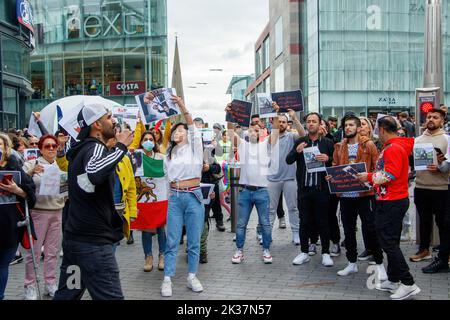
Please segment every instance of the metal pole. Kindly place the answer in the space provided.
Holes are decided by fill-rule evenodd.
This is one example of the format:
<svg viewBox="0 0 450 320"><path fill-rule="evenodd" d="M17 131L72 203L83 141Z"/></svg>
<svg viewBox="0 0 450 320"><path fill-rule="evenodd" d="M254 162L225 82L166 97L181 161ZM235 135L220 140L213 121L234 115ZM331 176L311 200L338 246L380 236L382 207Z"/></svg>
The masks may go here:
<svg viewBox="0 0 450 320"><path fill-rule="evenodd" d="M230 165L230 176L231 198L231 214L230 218L231 222L231 231L232 233L236 233L237 218L238 212L238 201L239 189L238 191L239 186L240 168L236 166L231 167Z"/></svg>

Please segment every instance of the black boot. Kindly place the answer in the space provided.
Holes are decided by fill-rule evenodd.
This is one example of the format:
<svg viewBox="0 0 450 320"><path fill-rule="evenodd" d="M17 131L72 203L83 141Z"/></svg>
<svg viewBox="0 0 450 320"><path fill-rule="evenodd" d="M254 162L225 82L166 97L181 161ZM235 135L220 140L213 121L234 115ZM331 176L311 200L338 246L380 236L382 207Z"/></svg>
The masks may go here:
<svg viewBox="0 0 450 320"><path fill-rule="evenodd" d="M129 245L134 244L133 231L130 231L130 236L128 240L127 241L127 245Z"/></svg>
<svg viewBox="0 0 450 320"><path fill-rule="evenodd" d="M200 253L200 256L199 263L203 264L208 263L207 257L207 253Z"/></svg>
<svg viewBox="0 0 450 320"><path fill-rule="evenodd" d="M217 230L221 232L224 232L226 229L223 224L223 222L217 222L216 225Z"/></svg>

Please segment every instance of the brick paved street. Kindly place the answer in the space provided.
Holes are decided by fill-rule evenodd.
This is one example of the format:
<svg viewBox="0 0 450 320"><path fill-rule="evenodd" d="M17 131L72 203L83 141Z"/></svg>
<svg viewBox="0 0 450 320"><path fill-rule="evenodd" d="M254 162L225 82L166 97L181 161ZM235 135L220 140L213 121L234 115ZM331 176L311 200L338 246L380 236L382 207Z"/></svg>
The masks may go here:
<svg viewBox="0 0 450 320"><path fill-rule="evenodd" d="M358 261L359 273L346 277L338 277L335 273L346 265L345 249L340 257L334 258L335 267L327 268L322 266L320 254L312 258L308 264L301 266L291 265L300 248L291 243L291 229L279 229L277 221L275 224L271 252L274 258L273 264L265 266L262 260L262 247L256 243L256 212L252 212L245 248L245 262L240 265L232 265L230 260L236 246L232 240L234 234L230 233L230 222L226 223L227 232L219 232L214 228L210 231L208 247L208 264L200 264L198 276L205 289L201 294L194 293L186 287L187 268L185 246L180 250L177 266L177 274L173 279L173 299L200 300L216 299L220 300L245 299L294 299L307 300L347 299L384 300L389 299L389 294L366 288L366 281L368 276L365 272L368 263ZM142 269L144 261L140 233L135 232L135 245L126 245L124 240L118 248L117 254L121 275L123 291L126 299L163 299L160 295L160 287L164 272L157 270L156 263L153 271L145 274ZM408 262L414 277L422 291L415 299L450 299L450 274L425 275L420 270L427 262L413 264ZM10 267L10 276L6 293L6 299L23 299L24 262ZM414 253L417 247L411 242L402 242L402 248L406 257ZM154 256L157 257L157 242L154 236L153 245ZM359 254L363 248L359 235Z"/></svg>

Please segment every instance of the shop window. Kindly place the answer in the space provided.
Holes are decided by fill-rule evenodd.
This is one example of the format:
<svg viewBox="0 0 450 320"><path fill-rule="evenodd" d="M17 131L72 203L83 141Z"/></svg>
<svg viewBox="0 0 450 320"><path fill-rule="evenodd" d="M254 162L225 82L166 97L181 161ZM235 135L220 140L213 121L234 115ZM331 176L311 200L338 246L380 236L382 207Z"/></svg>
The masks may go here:
<svg viewBox="0 0 450 320"><path fill-rule="evenodd" d="M3 92L3 112L16 114L17 112L18 101L17 96L17 90L12 88L4 87Z"/></svg>
<svg viewBox="0 0 450 320"><path fill-rule="evenodd" d="M114 56L104 57L104 94L107 96L114 95L118 95L117 89L117 83L120 83L124 81L122 72L123 60L123 56L122 55L118 56Z"/></svg>
<svg viewBox="0 0 450 320"><path fill-rule="evenodd" d="M83 90L82 67L82 63L81 59L66 59L65 62L65 82L66 96L79 95L83 94Z"/></svg>
<svg viewBox="0 0 450 320"><path fill-rule="evenodd" d="M44 61L37 61L31 63L31 79L32 87L34 91L31 98L34 99L41 99L45 98L45 66Z"/></svg>
<svg viewBox="0 0 450 320"><path fill-rule="evenodd" d="M102 94L103 87L102 82L102 61L101 56L97 58L88 58L84 59L84 91L86 95L97 95Z"/></svg>

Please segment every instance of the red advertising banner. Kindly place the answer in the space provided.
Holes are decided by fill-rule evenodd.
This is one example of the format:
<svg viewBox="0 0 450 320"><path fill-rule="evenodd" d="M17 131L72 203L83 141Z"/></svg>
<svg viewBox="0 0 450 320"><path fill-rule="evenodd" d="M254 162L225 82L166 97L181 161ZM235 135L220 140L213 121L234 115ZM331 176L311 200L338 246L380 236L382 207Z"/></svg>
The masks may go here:
<svg viewBox="0 0 450 320"><path fill-rule="evenodd" d="M127 81L125 82L119 81L115 82L110 82L110 95L124 95L122 94L131 95L138 95L146 92L145 85L145 81Z"/></svg>

